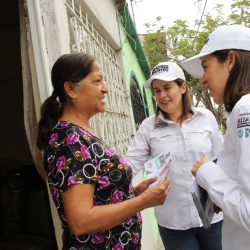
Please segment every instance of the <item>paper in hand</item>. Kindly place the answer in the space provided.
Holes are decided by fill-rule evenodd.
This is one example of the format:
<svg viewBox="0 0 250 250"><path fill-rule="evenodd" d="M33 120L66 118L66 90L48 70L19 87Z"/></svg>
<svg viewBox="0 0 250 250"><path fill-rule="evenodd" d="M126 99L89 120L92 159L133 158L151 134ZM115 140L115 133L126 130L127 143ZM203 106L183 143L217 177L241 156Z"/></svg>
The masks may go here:
<svg viewBox="0 0 250 250"><path fill-rule="evenodd" d="M156 181L151 184L152 185L154 185L161 181L161 180L165 180L165 179L167 176L169 169L171 161L171 156L169 151L168 153L164 153L160 154L146 162L144 165L147 177L149 178L157 176L158 177Z"/></svg>

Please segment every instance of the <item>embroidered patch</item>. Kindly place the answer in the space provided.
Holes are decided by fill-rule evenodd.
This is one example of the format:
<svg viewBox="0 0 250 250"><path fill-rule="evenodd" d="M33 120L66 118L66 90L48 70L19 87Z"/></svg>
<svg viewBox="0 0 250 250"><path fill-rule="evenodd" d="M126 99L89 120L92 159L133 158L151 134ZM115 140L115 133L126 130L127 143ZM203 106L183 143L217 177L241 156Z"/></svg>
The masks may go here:
<svg viewBox="0 0 250 250"><path fill-rule="evenodd" d="M240 138L245 137L246 138L250 138L250 128L248 127L244 127L246 128L239 128L238 131L238 137Z"/></svg>
<svg viewBox="0 0 250 250"><path fill-rule="evenodd" d="M156 74L161 73L165 71L166 72L168 72L169 68L169 65L158 65L160 66L156 66L153 70L151 74L152 77L155 73Z"/></svg>
<svg viewBox="0 0 250 250"><path fill-rule="evenodd" d="M157 122L154 127L155 129L164 128L168 126L168 124L166 122L162 121L158 122Z"/></svg>
<svg viewBox="0 0 250 250"><path fill-rule="evenodd" d="M239 138L243 137L244 132L243 129L239 129L238 132L238 136Z"/></svg>
<svg viewBox="0 0 250 250"><path fill-rule="evenodd" d="M250 126L250 114L240 114L237 120L237 128L247 127Z"/></svg>
<svg viewBox="0 0 250 250"><path fill-rule="evenodd" d="M240 138L244 137L246 138L250 138L250 114L248 113L243 113L245 114L240 114L237 120L237 124L238 136Z"/></svg>

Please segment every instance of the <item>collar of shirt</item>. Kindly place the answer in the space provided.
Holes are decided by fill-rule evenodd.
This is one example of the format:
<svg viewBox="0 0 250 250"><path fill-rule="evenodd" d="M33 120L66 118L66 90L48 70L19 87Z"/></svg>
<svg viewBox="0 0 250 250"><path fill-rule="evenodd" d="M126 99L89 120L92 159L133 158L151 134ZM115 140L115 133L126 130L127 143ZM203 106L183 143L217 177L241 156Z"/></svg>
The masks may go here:
<svg viewBox="0 0 250 250"><path fill-rule="evenodd" d="M157 128L162 128L167 127L170 123L176 123L172 121L164 117L164 116L163 112L160 111L158 116L156 117L154 126L155 130ZM191 119L195 116L198 115L196 114L200 112L203 113L200 110L195 108L196 107L191 106L191 110L193 113L193 115Z"/></svg>

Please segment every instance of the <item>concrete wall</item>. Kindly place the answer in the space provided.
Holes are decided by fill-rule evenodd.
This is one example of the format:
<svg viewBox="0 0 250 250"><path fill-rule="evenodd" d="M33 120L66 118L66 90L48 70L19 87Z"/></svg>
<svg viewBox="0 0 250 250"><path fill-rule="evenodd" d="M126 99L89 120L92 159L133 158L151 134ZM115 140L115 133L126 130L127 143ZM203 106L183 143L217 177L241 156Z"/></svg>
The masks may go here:
<svg viewBox="0 0 250 250"><path fill-rule="evenodd" d="M81 1L82 6L88 11L88 13L92 20L95 24L98 31L104 36L106 40L108 40L111 45L115 50L119 50L120 48L120 43L119 30L117 21L117 17L115 4L113 0L96 0L98 1L90 0L83 0L85 1Z"/></svg>

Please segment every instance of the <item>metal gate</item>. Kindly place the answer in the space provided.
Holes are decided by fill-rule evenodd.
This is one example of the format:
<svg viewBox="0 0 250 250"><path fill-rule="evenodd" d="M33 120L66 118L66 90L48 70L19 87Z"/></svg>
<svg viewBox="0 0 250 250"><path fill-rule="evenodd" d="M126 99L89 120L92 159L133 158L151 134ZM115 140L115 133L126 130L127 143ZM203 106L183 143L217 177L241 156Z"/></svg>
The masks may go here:
<svg viewBox="0 0 250 250"><path fill-rule="evenodd" d="M81 6L77 4L77 1L73 0L65 0L67 11L70 30L70 43L72 52L83 52L91 54L95 56L102 67L106 81L109 87L109 92L107 96L107 108L105 113L96 115L92 122L92 125L97 134L119 153L121 154L125 153L131 137L133 129L133 125L129 110L128 95L125 84L122 78L122 72L117 60L117 56L115 51L104 37L96 30L94 23L92 23L87 14L82 11Z"/></svg>

